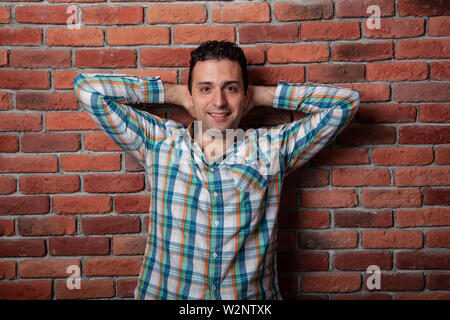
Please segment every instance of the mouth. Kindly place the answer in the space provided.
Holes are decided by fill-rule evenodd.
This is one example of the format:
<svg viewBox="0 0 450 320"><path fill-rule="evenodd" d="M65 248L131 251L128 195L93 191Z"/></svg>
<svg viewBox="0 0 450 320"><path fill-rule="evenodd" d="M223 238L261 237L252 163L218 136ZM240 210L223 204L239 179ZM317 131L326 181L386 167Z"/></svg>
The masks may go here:
<svg viewBox="0 0 450 320"><path fill-rule="evenodd" d="M213 120L218 121L224 121L228 120L228 118L231 113L229 112L208 112L208 114Z"/></svg>

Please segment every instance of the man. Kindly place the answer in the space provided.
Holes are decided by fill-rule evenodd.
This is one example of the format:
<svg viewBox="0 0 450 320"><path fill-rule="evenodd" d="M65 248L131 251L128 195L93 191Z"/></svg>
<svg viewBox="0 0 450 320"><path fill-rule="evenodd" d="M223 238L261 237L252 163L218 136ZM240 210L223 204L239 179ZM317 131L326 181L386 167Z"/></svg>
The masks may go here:
<svg viewBox="0 0 450 320"><path fill-rule="evenodd" d="M328 86L291 84L280 80L277 86L248 86L245 55L237 45L228 42L208 41L192 51L188 86L162 83L159 77L144 77L123 75L79 74L74 80L74 89L78 98L97 124L117 143L136 158L146 170L151 191L149 233L144 257L135 294L135 299L281 299L277 281L276 250L277 218L283 179L286 175L302 165L337 136L355 115L359 102L358 91ZM306 117L298 121L269 128L261 128L227 139L227 132L238 129L241 117L255 106L270 107L307 112ZM180 124L127 106L132 103L166 103L181 105L197 120L186 129Z"/></svg>

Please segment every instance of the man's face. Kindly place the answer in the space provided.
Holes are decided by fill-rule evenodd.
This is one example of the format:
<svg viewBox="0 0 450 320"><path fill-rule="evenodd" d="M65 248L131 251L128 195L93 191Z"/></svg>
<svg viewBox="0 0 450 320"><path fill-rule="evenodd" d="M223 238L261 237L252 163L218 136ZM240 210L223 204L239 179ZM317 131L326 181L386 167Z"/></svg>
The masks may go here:
<svg viewBox="0 0 450 320"><path fill-rule="evenodd" d="M192 80L192 100L196 120L201 121L203 131L210 129L217 129L224 133L226 129L237 129L244 110L248 101L248 96L244 90L242 75L240 66L238 62L225 59L220 60L212 60L200 61L196 63L193 69Z"/></svg>

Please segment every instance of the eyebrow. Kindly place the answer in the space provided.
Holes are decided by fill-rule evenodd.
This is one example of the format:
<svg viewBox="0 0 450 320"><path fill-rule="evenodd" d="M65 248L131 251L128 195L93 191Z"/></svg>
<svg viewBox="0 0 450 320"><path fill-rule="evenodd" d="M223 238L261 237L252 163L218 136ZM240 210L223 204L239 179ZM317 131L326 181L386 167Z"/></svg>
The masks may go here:
<svg viewBox="0 0 450 320"><path fill-rule="evenodd" d="M240 84L240 82L239 81L231 80L233 81L228 81L224 82L224 85L233 84ZM198 85L202 85L206 84L209 85L213 84L213 82L207 81L200 81L202 82L197 82Z"/></svg>

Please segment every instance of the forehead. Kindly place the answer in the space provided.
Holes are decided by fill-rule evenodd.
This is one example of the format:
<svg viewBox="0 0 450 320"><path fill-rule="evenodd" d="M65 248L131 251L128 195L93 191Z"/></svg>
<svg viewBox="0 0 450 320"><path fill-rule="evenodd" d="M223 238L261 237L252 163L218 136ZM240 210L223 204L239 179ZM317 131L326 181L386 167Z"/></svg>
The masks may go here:
<svg viewBox="0 0 450 320"><path fill-rule="evenodd" d="M223 59L221 60L212 60L198 61L195 65L193 69L193 73L192 78L194 84L200 82L208 82L217 83L233 81L237 81L242 82L242 75L240 66L237 61L232 61L228 59Z"/></svg>

